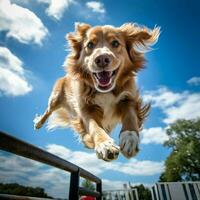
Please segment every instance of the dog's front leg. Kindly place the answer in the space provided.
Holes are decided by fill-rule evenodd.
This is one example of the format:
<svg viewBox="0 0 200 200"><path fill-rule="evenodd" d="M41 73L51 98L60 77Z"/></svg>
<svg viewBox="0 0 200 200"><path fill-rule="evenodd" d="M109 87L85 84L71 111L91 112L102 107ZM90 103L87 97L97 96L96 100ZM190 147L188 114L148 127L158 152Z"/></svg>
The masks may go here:
<svg viewBox="0 0 200 200"><path fill-rule="evenodd" d="M98 158L102 159L106 161L110 161L115 159L118 157L119 151L120 149L118 148L120 147L115 144L113 139L106 133L104 129L99 126L97 122L93 119L89 119L88 121L88 125L89 133L92 137L94 142L95 150L98 157Z"/></svg>
<svg viewBox="0 0 200 200"><path fill-rule="evenodd" d="M125 110L124 108L121 118L122 116L122 129L120 133L120 148L122 153L125 157L130 158L136 155L139 150L138 148L139 140L139 132L138 121L136 113L133 107L131 106L127 106Z"/></svg>

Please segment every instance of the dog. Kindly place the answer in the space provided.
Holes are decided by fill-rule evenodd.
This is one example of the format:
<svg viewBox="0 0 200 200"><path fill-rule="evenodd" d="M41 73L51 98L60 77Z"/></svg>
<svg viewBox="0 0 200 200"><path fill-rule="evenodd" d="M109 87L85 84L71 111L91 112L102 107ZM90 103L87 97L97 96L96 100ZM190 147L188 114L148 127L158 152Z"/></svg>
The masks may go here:
<svg viewBox="0 0 200 200"><path fill-rule="evenodd" d="M94 149L98 158L106 161L110 161L117 158L120 151L126 158L130 158L136 155L138 151L139 138L139 134L143 126L144 119L147 117L150 105L143 103L136 85L135 79L138 71L144 67L145 60L144 53L149 50L152 45L156 43L159 37L160 31L160 27L155 27L151 29L131 23L126 23L119 27L108 26L110 25L92 27L91 25L83 23L75 23L75 32L67 34L66 38L69 44L70 52L66 58L64 65L66 71L66 75L56 81L49 99L47 108L43 115L36 117L34 121L36 129L40 129L49 116L48 125L49 129L60 127L69 127L78 132L82 141L86 147ZM121 130L119 136L119 147L109 135L113 129L118 123L122 124Z"/></svg>

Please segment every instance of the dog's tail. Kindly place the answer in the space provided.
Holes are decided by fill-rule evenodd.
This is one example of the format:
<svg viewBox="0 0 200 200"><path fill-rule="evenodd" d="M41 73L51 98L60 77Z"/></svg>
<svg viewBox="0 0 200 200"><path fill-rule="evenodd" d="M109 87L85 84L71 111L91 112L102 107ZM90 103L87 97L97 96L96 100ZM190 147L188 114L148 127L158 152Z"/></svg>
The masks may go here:
<svg viewBox="0 0 200 200"><path fill-rule="evenodd" d="M69 126L69 121L68 114L66 110L67 109L61 108L57 110L52 113L48 120L47 127L48 130L53 130L57 128L65 128Z"/></svg>

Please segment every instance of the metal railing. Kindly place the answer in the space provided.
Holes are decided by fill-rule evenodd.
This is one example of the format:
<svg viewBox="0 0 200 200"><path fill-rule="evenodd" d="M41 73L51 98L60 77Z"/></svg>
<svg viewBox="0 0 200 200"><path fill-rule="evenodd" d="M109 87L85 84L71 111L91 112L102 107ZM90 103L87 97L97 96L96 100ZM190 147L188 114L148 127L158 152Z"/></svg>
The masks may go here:
<svg viewBox="0 0 200 200"><path fill-rule="evenodd" d="M88 195L94 197L96 197L96 200L100 200L102 196L102 184L101 179L100 179L91 173L79 167L74 164L67 161L59 157L28 143L16 138L1 131L0 132L0 149L21 156L52 166L63 170L71 173L70 180L69 196L68 199L71 200L77 200L79 199L79 195ZM80 177L82 177L96 183L96 191L92 191L85 188L79 187L79 183Z"/></svg>

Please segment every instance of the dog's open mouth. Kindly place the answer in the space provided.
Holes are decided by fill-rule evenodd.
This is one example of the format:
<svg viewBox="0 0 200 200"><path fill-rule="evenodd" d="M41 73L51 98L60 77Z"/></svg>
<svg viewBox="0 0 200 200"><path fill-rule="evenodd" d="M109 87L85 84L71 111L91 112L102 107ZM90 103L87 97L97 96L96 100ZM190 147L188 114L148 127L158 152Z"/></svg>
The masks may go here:
<svg viewBox="0 0 200 200"><path fill-rule="evenodd" d="M106 90L105 91L110 89L112 86L114 77L115 77L117 70L113 70L115 71L105 71L97 72L93 73L98 85L98 88L102 90Z"/></svg>

